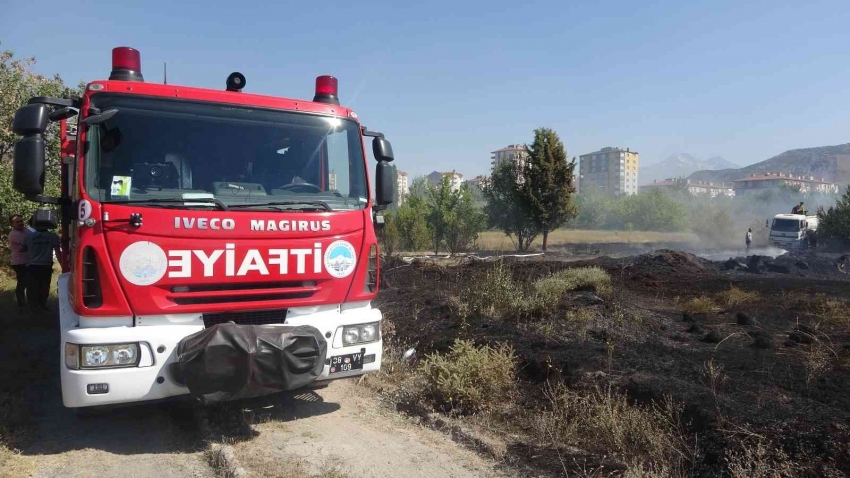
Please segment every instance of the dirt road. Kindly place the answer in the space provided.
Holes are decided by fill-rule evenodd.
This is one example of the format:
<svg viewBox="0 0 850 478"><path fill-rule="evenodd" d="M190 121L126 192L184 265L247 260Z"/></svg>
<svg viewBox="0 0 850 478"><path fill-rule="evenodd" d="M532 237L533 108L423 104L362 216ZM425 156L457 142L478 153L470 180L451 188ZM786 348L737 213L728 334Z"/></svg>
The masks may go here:
<svg viewBox="0 0 850 478"><path fill-rule="evenodd" d="M327 388L305 393L279 396L256 403L245 411L251 416L255 438L235 444L234 450L239 463L254 477L312 476L429 477L485 477L502 476L493 463L451 441L445 434L416 426L395 412L377 406L369 391L350 380L332 382Z"/></svg>
<svg viewBox="0 0 850 478"><path fill-rule="evenodd" d="M343 477L350 476L473 477L498 476L495 465L452 441L444 434L417 426L393 411L381 408L369 391L351 381L339 381L314 392L283 394L229 405L227 411L206 409L204 413L230 413L225 421L241 423L250 429L238 439L225 438L225 442L234 442L235 457L248 476L275 477ZM203 454L207 445L200 433L193 403L180 402L115 409L98 416L82 418L62 406L58 378L58 339L47 321L37 326L6 327L2 342L17 345L13 348L5 347L5 360L35 360L19 372L28 376L21 392L26 411L18 442L20 453L0 472L0 476L67 477L211 477L216 475Z"/></svg>

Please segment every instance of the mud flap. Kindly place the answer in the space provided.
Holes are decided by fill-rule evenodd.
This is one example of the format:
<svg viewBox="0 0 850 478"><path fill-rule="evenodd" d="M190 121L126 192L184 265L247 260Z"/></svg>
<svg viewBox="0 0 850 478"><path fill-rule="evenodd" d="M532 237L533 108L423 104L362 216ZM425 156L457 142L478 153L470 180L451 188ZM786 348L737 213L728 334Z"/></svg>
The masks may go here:
<svg viewBox="0 0 850 478"><path fill-rule="evenodd" d="M277 392L296 389L312 383L323 371L327 350L327 342L318 330L310 326L271 326L241 325L228 323L216 325L186 337L180 342L177 349L181 379L189 389L190 393L204 403L211 403L259 396Z"/></svg>

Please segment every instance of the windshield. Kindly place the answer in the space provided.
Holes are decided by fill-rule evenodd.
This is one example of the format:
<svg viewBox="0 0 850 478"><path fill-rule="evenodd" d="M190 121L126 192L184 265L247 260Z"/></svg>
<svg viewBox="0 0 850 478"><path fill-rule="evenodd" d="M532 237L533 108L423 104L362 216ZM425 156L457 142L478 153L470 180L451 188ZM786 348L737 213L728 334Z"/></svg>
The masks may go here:
<svg viewBox="0 0 850 478"><path fill-rule="evenodd" d="M800 221L792 219L774 219L773 223L772 230L780 232L798 232L801 230L800 225Z"/></svg>
<svg viewBox="0 0 850 478"><path fill-rule="evenodd" d="M108 202L146 201L156 206L159 200L172 200L168 207L185 207L182 203L173 199L216 199L226 206L239 205L262 208L264 204L276 203L275 209L298 209L303 202L324 203L331 209L363 209L368 201L364 158L358 124L339 118L236 106L144 97L129 97L103 94L93 97L93 105L103 111L115 109L119 112L103 123L88 128L85 178L86 188L92 199ZM186 204L192 207L208 204L202 201Z"/></svg>

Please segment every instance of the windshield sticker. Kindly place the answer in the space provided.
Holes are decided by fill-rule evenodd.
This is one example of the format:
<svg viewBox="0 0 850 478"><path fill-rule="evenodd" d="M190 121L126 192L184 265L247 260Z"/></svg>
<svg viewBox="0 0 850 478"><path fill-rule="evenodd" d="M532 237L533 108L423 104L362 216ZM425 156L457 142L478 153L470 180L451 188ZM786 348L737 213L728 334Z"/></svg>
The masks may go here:
<svg viewBox="0 0 850 478"><path fill-rule="evenodd" d="M166 254L160 246L154 243L146 241L142 241L131 244L122 253L119 262L119 268L121 273L128 282L138 286L147 286L158 282L166 273L168 266L168 260Z"/></svg>
<svg viewBox="0 0 850 478"><path fill-rule="evenodd" d="M345 278L353 272L356 264L356 256L354 247L348 242L341 239L330 244L325 252L324 259L325 268L330 275L336 278Z"/></svg>
<svg viewBox="0 0 850 478"><path fill-rule="evenodd" d="M131 176L113 176L111 186L111 199L125 198L129 198L131 189Z"/></svg>

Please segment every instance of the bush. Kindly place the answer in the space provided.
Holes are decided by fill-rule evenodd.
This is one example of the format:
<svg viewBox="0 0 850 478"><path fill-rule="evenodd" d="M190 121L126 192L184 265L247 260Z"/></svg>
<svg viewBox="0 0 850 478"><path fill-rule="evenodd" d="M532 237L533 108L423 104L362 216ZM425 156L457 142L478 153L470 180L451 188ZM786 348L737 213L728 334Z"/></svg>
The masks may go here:
<svg viewBox="0 0 850 478"><path fill-rule="evenodd" d="M603 269L596 267L586 267L584 268L566 269L550 276L539 280L534 284L536 291L551 301L557 302L566 292L576 290L593 290L598 294L607 296L612 293L611 277Z"/></svg>
<svg viewBox="0 0 850 478"><path fill-rule="evenodd" d="M818 210L819 223L818 228L818 234L826 238L834 238L846 243L850 241L850 184L835 205L825 210L821 206Z"/></svg>
<svg viewBox="0 0 850 478"><path fill-rule="evenodd" d="M472 412L494 408L498 404L506 402L506 395L515 382L516 364L516 357L512 348L504 343L494 348L486 345L477 347L470 341L456 340L447 354L432 354L427 356L420 369L427 382L428 390L431 395L439 404L448 406L455 412Z"/></svg>
<svg viewBox="0 0 850 478"><path fill-rule="evenodd" d="M693 313L707 313L716 312L719 308L715 302L711 298L704 296L699 296L701 297L694 298L681 304L682 311Z"/></svg>
<svg viewBox="0 0 850 478"><path fill-rule="evenodd" d="M757 292L746 292L734 286L733 286L727 291L725 291L718 294L718 299L722 305L723 304L729 307L732 307L757 300L759 296Z"/></svg>
<svg viewBox="0 0 850 478"><path fill-rule="evenodd" d="M639 475L668 476L679 474L693 457L693 452L687 444L687 439L680 420L681 407L667 397L662 403L653 402L644 406L630 404L627 397L614 391L610 388L594 390L588 394L579 394L560 384L546 389L546 395L549 402L549 410L539 415L535 428L541 439L554 445L566 445L577 446L601 453L615 453L617 457L626 463L630 473Z"/></svg>
<svg viewBox="0 0 850 478"><path fill-rule="evenodd" d="M517 295L517 290L511 278L510 269L499 261L492 269L488 270L483 280L476 280L468 287L462 290L460 294L461 301L466 304L468 313L490 316L498 316L512 309L513 298Z"/></svg>

